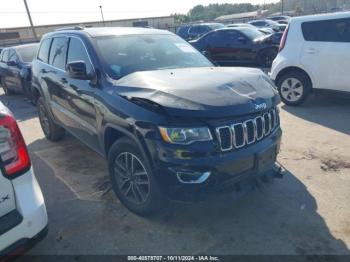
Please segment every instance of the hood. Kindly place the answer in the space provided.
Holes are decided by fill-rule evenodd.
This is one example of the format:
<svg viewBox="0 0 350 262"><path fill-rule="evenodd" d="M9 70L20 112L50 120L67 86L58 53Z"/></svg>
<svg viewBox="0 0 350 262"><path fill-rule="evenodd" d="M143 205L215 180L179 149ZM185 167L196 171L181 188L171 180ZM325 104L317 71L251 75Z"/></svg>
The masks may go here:
<svg viewBox="0 0 350 262"><path fill-rule="evenodd" d="M165 109L169 115L187 117L208 117L213 118L235 116L240 116L257 112L265 107L270 107L276 105L279 101L277 93L271 80L259 69L243 68L203 67L205 68L192 68L150 71L137 72L126 76L118 80L114 83L117 87L115 91L120 95L131 101L135 100L147 102L158 105Z"/></svg>

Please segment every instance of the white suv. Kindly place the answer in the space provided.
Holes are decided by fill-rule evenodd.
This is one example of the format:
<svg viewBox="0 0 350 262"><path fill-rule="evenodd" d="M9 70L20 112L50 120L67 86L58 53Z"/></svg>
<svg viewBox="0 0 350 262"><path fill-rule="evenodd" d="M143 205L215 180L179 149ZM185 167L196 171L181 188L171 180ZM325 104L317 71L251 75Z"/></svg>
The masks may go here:
<svg viewBox="0 0 350 262"><path fill-rule="evenodd" d="M277 86L282 100L285 104L292 105L298 105L304 102L311 91L318 89L324 89L350 92L350 12L336 13L298 17L292 19L282 38L280 46L280 52L273 62L270 76L275 82Z"/></svg>
<svg viewBox="0 0 350 262"><path fill-rule="evenodd" d="M41 190L32 170L30 160L24 140L13 116L4 105L0 101L0 261L2 255L9 255L21 253L38 240L45 236L47 229L47 216L45 204Z"/></svg>

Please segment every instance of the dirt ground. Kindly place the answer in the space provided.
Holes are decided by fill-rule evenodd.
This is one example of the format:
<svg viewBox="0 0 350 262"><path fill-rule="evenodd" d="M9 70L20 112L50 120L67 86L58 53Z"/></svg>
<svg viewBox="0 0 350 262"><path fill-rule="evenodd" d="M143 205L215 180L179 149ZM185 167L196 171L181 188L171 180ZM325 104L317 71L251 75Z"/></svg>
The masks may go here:
<svg viewBox="0 0 350 262"><path fill-rule="evenodd" d="M281 104L281 122L283 130L283 141L279 161L286 169L284 178L256 191L240 196L223 196L203 202L190 204L173 203L160 214L152 218L142 218L132 214L122 206L111 191L107 175L105 160L69 135L60 143L51 143L45 139L40 127L35 108L21 96L6 97L2 95L0 100L12 110L16 117L29 148L34 168L46 200L50 227L48 236L30 251L30 254L285 254L350 254L350 100L331 96L322 96L312 97L303 107L293 108Z"/></svg>

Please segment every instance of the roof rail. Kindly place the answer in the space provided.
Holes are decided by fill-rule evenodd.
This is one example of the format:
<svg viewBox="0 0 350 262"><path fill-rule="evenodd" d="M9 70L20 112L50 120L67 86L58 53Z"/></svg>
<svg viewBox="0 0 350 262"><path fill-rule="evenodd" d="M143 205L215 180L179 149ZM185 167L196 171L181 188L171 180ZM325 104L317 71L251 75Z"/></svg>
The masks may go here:
<svg viewBox="0 0 350 262"><path fill-rule="evenodd" d="M84 27L80 26L73 26L71 27L64 27L56 29L54 30L57 31L72 30L84 30Z"/></svg>

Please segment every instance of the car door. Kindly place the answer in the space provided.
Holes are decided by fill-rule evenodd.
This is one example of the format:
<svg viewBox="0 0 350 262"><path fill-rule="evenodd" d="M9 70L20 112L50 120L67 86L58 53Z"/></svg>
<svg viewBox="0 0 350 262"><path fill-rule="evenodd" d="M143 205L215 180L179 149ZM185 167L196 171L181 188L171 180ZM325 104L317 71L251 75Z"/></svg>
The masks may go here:
<svg viewBox="0 0 350 262"><path fill-rule="evenodd" d="M75 125L73 132L87 144L95 150L99 150L99 144L97 130L95 103L95 93L98 89L93 86L90 80L71 79L66 73L66 83L64 88L67 95L69 105L68 110L70 110L70 114L74 115ZM82 40L76 37L70 37L67 56L67 63L81 61L85 62L87 74L94 74L94 68L87 50Z"/></svg>
<svg viewBox="0 0 350 262"><path fill-rule="evenodd" d="M240 32L235 30L230 30L226 32L225 40L226 38L231 51L234 55L232 57L232 63L235 64L247 64L251 63L256 60L255 59L256 54L254 53L253 48L253 44L251 40L246 36Z"/></svg>
<svg viewBox="0 0 350 262"><path fill-rule="evenodd" d="M350 69L350 18L346 18L344 19L334 19L330 20L306 22L302 24L302 32L305 40L303 44L301 55L301 63L311 74L313 76L315 88L336 90L349 92L350 90L349 84L350 80L349 67Z"/></svg>
<svg viewBox="0 0 350 262"><path fill-rule="evenodd" d="M241 64L243 61L245 51L244 50L245 48L243 43L239 39L240 35L237 31L233 30L219 30L209 34L207 38L207 45L206 49L210 55L211 59L221 65Z"/></svg>
<svg viewBox="0 0 350 262"><path fill-rule="evenodd" d="M50 50L48 63L49 65L47 69L44 67L40 71L41 77L44 81L40 83L43 88L47 90L47 95L49 99L50 107L55 118L59 122L67 129L72 129L75 127L75 123L70 113L69 95L66 90L66 77L65 68L67 53L68 41L67 37L62 36L53 38Z"/></svg>
<svg viewBox="0 0 350 262"><path fill-rule="evenodd" d="M8 88L15 90L17 92L22 92L21 79L21 74L20 61L18 56L15 50L10 48L9 52L8 59L7 65L8 64L7 70L8 72L7 81L6 83Z"/></svg>
<svg viewBox="0 0 350 262"><path fill-rule="evenodd" d="M204 40L203 38L204 43L203 52L204 50L206 54L211 60L220 65L224 65L232 60L232 53L230 53L229 47L226 42L225 37L224 31L213 31L205 36Z"/></svg>
<svg viewBox="0 0 350 262"><path fill-rule="evenodd" d="M6 83L7 68L8 68L7 64L8 58L8 49L4 49L1 53L0 70L1 81L4 83Z"/></svg>

